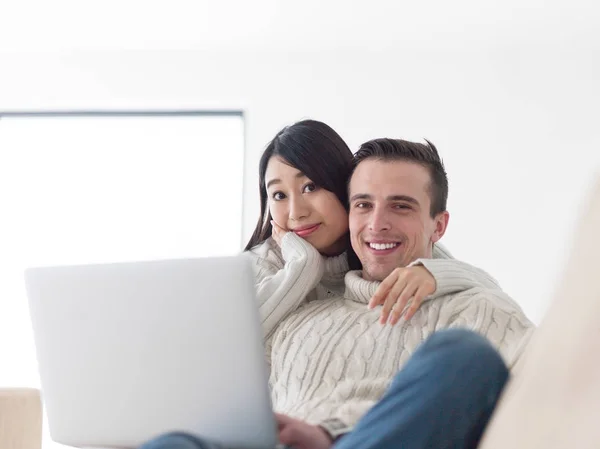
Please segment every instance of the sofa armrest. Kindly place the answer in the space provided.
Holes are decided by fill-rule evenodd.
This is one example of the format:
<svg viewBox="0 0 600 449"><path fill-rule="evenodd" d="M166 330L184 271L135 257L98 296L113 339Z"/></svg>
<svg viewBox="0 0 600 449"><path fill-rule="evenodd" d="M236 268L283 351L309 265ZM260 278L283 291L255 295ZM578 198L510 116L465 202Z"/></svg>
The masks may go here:
<svg viewBox="0 0 600 449"><path fill-rule="evenodd" d="M0 388L0 448L5 449L41 449L42 431L42 405L39 391L35 389L17 388Z"/></svg>
<svg viewBox="0 0 600 449"><path fill-rule="evenodd" d="M507 386L478 449L561 449L565 448L596 449L600 446L600 426L597 421L600 414L600 364L598 356L600 352L600 283L598 279L598 257L600 249L600 175L591 193L588 208L584 209L575 232L570 256L565 262L564 274L549 308L520 360L521 365Z"/></svg>

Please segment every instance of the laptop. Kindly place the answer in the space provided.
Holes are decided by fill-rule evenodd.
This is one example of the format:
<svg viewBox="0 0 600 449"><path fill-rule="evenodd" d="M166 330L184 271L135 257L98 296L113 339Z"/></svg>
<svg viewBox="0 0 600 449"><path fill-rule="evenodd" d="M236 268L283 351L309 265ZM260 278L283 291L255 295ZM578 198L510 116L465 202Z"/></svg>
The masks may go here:
<svg viewBox="0 0 600 449"><path fill-rule="evenodd" d="M231 257L31 268L26 271L25 278L35 342L43 397L52 439L58 443L79 447L135 448L152 438L171 431L184 431L222 444L230 448L272 449L277 443L276 425L271 405L262 334L255 297L253 269L246 255Z"/></svg>

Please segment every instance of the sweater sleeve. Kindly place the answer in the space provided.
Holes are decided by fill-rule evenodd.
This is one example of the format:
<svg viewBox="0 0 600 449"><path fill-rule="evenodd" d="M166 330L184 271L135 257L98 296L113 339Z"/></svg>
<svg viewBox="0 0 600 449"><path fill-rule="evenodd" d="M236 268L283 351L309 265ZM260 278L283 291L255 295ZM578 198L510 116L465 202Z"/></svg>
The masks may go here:
<svg viewBox="0 0 600 449"><path fill-rule="evenodd" d="M477 289L468 295L459 295L458 301L451 300L451 303L456 303L453 309L449 327L463 327L468 328L486 337L499 352L510 369L512 369L524 351L535 330L535 326L525 315L520 307L506 294L497 290ZM455 310L457 305L460 310Z"/></svg>
<svg viewBox="0 0 600 449"><path fill-rule="evenodd" d="M260 257L253 253L249 253L255 262L256 290L264 336L268 337L282 320L298 308L306 298L307 294L316 287L323 274L323 258L315 248L303 239L292 233L287 233L282 240L282 256L284 260L284 267L277 267L276 261Z"/></svg>
<svg viewBox="0 0 600 449"><path fill-rule="evenodd" d="M319 424L319 425L329 436L334 443L340 438L346 434L352 431L353 427L347 424L343 421L338 418L331 418L324 421Z"/></svg>
<svg viewBox="0 0 600 449"><path fill-rule="evenodd" d="M436 284L436 290L432 298L455 293L459 293L472 288L484 288L502 291L497 281L485 271L464 262L453 259L419 259L408 266L422 265L431 273L435 280Z"/></svg>
<svg viewBox="0 0 600 449"><path fill-rule="evenodd" d="M432 257L434 259L454 259L454 258L450 251L443 245L439 243L437 243L433 245Z"/></svg>

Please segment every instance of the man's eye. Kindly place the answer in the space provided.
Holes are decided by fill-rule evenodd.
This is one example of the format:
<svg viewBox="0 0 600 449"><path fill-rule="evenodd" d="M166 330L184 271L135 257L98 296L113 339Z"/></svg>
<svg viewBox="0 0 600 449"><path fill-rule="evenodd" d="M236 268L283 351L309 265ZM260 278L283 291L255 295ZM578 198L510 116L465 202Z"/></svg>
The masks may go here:
<svg viewBox="0 0 600 449"><path fill-rule="evenodd" d="M310 184L305 185L303 189L303 193L307 193L314 192L316 189L317 191L317 186L313 183L308 183Z"/></svg>
<svg viewBox="0 0 600 449"><path fill-rule="evenodd" d="M371 207L369 203L361 202L355 205L356 208L363 208L363 209Z"/></svg>
<svg viewBox="0 0 600 449"><path fill-rule="evenodd" d="M272 197L275 201L279 201L285 199L285 195L281 192L275 192Z"/></svg>
<svg viewBox="0 0 600 449"><path fill-rule="evenodd" d="M394 206L394 208L403 210L407 210L411 207L405 204L398 204Z"/></svg>

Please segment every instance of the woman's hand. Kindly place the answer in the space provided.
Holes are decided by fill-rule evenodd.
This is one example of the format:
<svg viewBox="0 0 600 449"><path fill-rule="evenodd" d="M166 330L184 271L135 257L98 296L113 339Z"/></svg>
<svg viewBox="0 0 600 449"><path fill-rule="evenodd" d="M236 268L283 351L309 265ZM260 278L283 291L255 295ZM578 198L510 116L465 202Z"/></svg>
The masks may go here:
<svg viewBox="0 0 600 449"><path fill-rule="evenodd" d="M369 308L373 308L383 303L380 322L384 324L388 322L392 325L397 324L410 299L410 305L404 314L404 319L407 320L411 318L423 302L424 298L434 293L436 289L436 282L432 274L424 266L410 266L412 267L397 268L382 282L369 302Z"/></svg>
<svg viewBox="0 0 600 449"><path fill-rule="evenodd" d="M272 236L275 241L279 246L280 248L282 245L282 240L285 235L288 231L283 228L277 224L274 220L271 220L270 222L272 226Z"/></svg>

